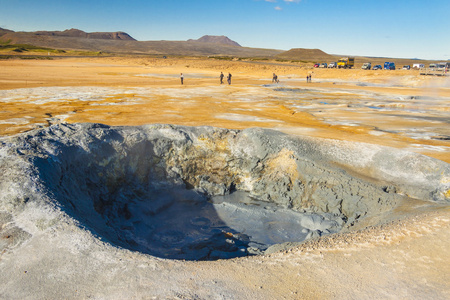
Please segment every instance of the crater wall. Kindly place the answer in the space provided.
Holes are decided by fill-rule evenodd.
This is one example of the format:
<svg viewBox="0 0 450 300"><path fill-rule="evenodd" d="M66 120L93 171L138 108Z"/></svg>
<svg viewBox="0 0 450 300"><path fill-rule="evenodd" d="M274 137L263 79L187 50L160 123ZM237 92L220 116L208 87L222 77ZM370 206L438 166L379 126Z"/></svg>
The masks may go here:
<svg viewBox="0 0 450 300"><path fill-rule="evenodd" d="M231 130L208 127L186 127L167 125L149 125L138 127L111 127L99 124L59 124L40 130L1 140L2 149L0 153L1 189L0 208L5 214L18 216L23 208L31 203L45 203L58 207L94 233L119 246L163 257L196 259L236 257L251 254L249 238L222 221L211 201L212 197L244 192L256 202L271 204L270 208L289 209L299 213L320 215L319 223L326 220L331 226L314 233L319 235L351 227L364 218L389 212L405 201L449 202L450 169L448 164L423 156L389 148L309 139L289 136L276 131L260 129ZM185 227L183 233L172 228ZM29 238L26 231L20 235Z"/></svg>

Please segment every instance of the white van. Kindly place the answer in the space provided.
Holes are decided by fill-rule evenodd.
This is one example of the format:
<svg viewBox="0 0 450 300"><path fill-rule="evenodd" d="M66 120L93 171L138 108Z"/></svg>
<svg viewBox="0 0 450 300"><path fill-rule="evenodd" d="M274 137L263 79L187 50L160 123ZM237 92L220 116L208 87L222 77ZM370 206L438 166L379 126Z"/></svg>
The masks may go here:
<svg viewBox="0 0 450 300"><path fill-rule="evenodd" d="M448 70L450 66L450 62L440 62L439 64L438 62L436 69L439 71L443 71Z"/></svg>

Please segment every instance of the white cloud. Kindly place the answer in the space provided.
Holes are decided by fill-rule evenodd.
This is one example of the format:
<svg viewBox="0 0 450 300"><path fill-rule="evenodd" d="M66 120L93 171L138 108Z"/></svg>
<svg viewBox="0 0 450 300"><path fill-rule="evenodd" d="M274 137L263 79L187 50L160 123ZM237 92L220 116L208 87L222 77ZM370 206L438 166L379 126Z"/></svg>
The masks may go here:
<svg viewBox="0 0 450 300"><path fill-rule="evenodd" d="M275 10L281 11L283 9L281 7L277 6L276 5Z"/></svg>
<svg viewBox="0 0 450 300"><path fill-rule="evenodd" d="M302 1L300 0L284 0L285 2L292 3L298 3Z"/></svg>
<svg viewBox="0 0 450 300"><path fill-rule="evenodd" d="M276 0L264 0L267 2L275 3L278 1Z"/></svg>

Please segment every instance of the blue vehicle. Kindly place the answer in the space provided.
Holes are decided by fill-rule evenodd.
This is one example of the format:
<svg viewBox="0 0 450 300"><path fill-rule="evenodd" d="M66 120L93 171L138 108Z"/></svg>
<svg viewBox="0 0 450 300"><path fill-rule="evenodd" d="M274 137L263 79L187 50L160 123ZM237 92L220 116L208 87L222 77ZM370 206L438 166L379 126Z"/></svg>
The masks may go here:
<svg viewBox="0 0 450 300"><path fill-rule="evenodd" d="M385 62L384 65L384 69L387 70L395 70L395 63L391 62Z"/></svg>
<svg viewBox="0 0 450 300"><path fill-rule="evenodd" d="M382 68L382 66L380 65L375 65L373 68L373 70L381 70Z"/></svg>

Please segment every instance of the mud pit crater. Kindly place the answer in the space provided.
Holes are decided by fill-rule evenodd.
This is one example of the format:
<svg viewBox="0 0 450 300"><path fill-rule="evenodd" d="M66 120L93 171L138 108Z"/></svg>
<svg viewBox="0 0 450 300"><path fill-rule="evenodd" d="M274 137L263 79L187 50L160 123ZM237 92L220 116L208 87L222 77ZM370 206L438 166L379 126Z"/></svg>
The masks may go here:
<svg viewBox="0 0 450 300"><path fill-rule="evenodd" d="M194 260L212 260L267 253L322 235L350 229L362 220L378 220L406 201L414 200L440 202L448 200L448 179L450 174L448 164L420 155L382 147L342 144L288 136L279 132L261 129L231 130L208 127L187 127L167 125L149 125L137 127L111 127L99 124L61 124L3 140L3 145L9 154L2 157L3 170L7 161L26 162L28 171L21 178L12 176L11 181L40 183L39 193L58 205L70 216L95 234L113 245L163 258Z"/></svg>

